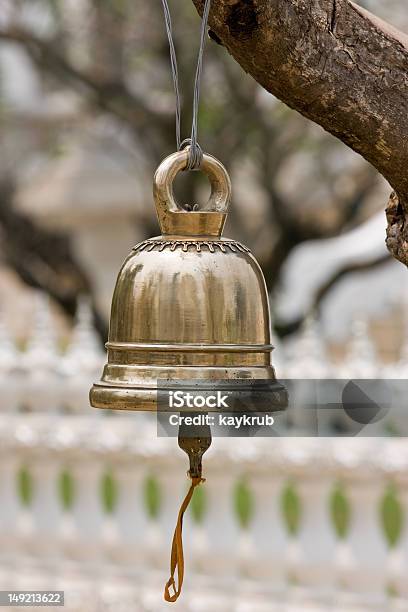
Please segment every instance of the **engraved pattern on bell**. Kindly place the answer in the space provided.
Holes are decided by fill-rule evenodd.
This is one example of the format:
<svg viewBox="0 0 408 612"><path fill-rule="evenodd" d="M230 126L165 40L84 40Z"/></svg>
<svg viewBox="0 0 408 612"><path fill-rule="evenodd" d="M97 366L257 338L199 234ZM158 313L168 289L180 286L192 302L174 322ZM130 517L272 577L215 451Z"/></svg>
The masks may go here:
<svg viewBox="0 0 408 612"><path fill-rule="evenodd" d="M225 253L228 249L234 252L238 251L245 252L251 252L247 247L236 241L230 240L213 240L209 241L205 240L172 240L148 239L134 246L132 251L141 251L145 250L149 252L154 250L163 251L168 248L169 250L173 251L180 247L183 251L187 251L191 247L195 248L197 252L201 252L202 249L207 249L212 252L217 248Z"/></svg>
<svg viewBox="0 0 408 612"><path fill-rule="evenodd" d="M258 263L247 247L233 240L221 237L230 200L231 188L229 176L220 162L211 156L204 155L202 169L209 177L212 189L209 201L199 210L187 211L177 205L173 192L174 177L186 166L188 151L184 149L166 158L156 172L154 182L154 197L162 235L142 242L134 247L120 270L113 296L108 344L108 359L101 380L93 386L90 394L91 404L98 408L138 410L155 410L157 406L157 379L184 380L198 379L230 382L248 380L270 381L272 395L276 390L275 373L271 363L270 323L268 297L264 278Z"/></svg>

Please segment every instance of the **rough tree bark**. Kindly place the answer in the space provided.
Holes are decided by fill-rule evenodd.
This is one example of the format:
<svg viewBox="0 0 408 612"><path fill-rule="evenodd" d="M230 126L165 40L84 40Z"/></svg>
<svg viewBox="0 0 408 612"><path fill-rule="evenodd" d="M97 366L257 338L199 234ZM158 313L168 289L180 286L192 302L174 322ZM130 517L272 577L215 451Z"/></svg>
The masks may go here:
<svg viewBox="0 0 408 612"><path fill-rule="evenodd" d="M226 48L242 67L266 89L301 114L319 124L369 161L388 181L394 190L387 208L387 245L393 256L408 266L408 36L348 0L213 0L210 16L211 36ZM204 0L192 0L201 14Z"/></svg>

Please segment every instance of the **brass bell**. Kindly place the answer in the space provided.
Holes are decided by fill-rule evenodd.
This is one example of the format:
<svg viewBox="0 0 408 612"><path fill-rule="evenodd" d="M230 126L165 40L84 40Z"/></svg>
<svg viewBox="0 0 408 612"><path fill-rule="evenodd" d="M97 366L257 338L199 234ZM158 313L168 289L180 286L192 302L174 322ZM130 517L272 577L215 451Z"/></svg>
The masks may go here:
<svg viewBox="0 0 408 612"><path fill-rule="evenodd" d="M108 343L108 359L101 380L93 385L89 396L92 406L98 408L133 410L157 410L157 381L196 380L221 382L231 389L240 384L245 389L245 381L259 386L257 393L268 401L276 400L279 388L271 362L270 322L267 291L262 271L248 248L236 241L221 237L231 197L231 184L229 176L223 165L211 155L204 154L201 169L210 178L211 194L206 205L199 210L187 211L176 203L173 191L173 182L177 174L186 167L189 152L185 149L168 156L157 169L154 179L154 198L162 235L148 239L135 246L120 270L113 297Z"/></svg>
<svg viewBox="0 0 408 612"><path fill-rule="evenodd" d="M159 410L159 391L163 382L200 390L209 386L227 389L239 406L245 406L248 398L255 409L279 410L286 405L286 391L276 380L271 362L270 323L267 291L262 271L248 248L235 241L221 237L231 197L231 184L228 174L222 164L212 156L204 154L201 169L210 178L211 194L206 205L200 210L187 211L177 205L172 191L176 174L187 167L189 152L188 148L171 155L162 162L154 176L154 198L162 235L145 241L135 246L120 270L113 296L108 344L108 361L104 369L101 381L93 385L90 394L91 405L97 408L132 410ZM182 534L183 516L196 487L202 482L202 457L212 443L209 424L186 429L181 424L178 431L178 444L189 456L191 486L180 508L172 544L170 577L165 586L164 597L167 602L175 602L181 593L184 573Z"/></svg>

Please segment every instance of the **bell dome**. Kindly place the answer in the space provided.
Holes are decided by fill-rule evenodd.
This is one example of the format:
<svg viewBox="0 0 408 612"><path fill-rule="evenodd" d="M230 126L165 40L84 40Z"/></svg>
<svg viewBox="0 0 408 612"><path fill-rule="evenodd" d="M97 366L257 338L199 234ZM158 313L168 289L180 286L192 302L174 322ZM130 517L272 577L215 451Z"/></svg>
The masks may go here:
<svg viewBox="0 0 408 612"><path fill-rule="evenodd" d="M244 345L269 344L270 340L268 305L264 279L258 264L247 248L229 239L207 240L169 240L158 237L143 242L135 247L120 271L113 297L109 341L115 343L188 344L193 343Z"/></svg>

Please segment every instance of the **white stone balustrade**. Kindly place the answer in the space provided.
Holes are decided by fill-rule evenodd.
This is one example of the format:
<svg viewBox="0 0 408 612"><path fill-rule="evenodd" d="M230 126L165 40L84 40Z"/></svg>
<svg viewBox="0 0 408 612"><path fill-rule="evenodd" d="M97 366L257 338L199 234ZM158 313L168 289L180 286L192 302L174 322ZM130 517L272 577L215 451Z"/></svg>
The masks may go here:
<svg viewBox="0 0 408 612"><path fill-rule="evenodd" d="M191 511L185 524L186 592L180 609L194 610L197 595L229 600L220 610L239 610L247 602L281 601L288 608L301 598L332 607L346 601L357 609L388 609L408 599L407 574L408 531L405 525L393 547L388 544L379 509L388 485L392 482L404 519L408 470L408 451L404 439L247 439L239 441L216 438L204 461L207 481L203 487L204 505L201 521L195 523ZM62 415L50 420L47 414L0 415L0 485L1 513L0 534L0 582L16 589L15 578L36 567L38 572L66 585L78 576L88 585L109 584L120 600L121 589L126 587L141 610L150 609L145 600L150 600L155 611L162 609L161 592L168 569L171 540L179 505L188 482L185 476L187 458L178 448L176 439L157 438L154 418L141 416L109 417ZM338 537L330 510L331 493L341 483L350 509L349 523L343 538ZM281 496L289 483L299 500L298 528L289 534ZM234 486L244 478L253 510L243 528L234 507ZM109 472L117 493L109 513L104 507L101 489L102 476ZM158 510L155 516L149 515L145 488L146 478L154 478L159 492ZM72 484L72 500L64 509L58 487L61 472L69 473ZM17 484L18 469L24 468L32 489L30 499L23 502Z"/></svg>

